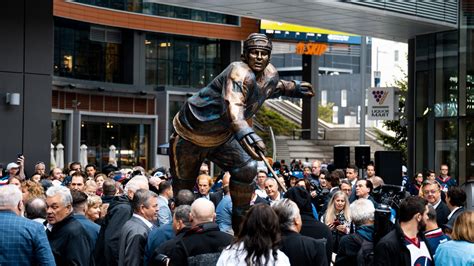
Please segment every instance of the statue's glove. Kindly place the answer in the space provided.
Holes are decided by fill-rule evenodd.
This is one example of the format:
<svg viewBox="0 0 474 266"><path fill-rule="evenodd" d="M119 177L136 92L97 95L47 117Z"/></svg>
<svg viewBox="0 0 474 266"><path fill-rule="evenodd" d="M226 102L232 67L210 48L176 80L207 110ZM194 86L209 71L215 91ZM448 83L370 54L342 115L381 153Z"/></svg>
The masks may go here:
<svg viewBox="0 0 474 266"><path fill-rule="evenodd" d="M253 159L258 160L262 160L259 154L265 155L265 152L266 148L264 143L262 139L250 128L246 128L239 130L235 135L235 137L243 148Z"/></svg>
<svg viewBox="0 0 474 266"><path fill-rule="evenodd" d="M315 94L313 87L309 82L293 80L293 81L295 84L295 92L299 97L306 98L310 98L314 96Z"/></svg>

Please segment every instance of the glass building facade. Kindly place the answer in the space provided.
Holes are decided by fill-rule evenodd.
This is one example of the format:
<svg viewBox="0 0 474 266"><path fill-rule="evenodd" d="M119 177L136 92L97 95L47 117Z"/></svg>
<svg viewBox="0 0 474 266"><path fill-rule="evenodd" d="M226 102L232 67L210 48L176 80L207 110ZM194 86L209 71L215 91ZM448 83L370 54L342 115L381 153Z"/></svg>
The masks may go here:
<svg viewBox="0 0 474 266"><path fill-rule="evenodd" d="M122 31L115 28L109 28L97 26L95 27L90 24L86 23L55 18L54 43L54 75L56 76L95 81L100 81L116 83L126 83L123 73L124 69Z"/></svg>
<svg viewBox="0 0 474 266"><path fill-rule="evenodd" d="M146 50L145 61L146 59L146 84L151 85L199 88L203 87L211 81L214 77L220 73L222 69L221 58L221 43L219 40L178 36L165 34L147 33L145 42Z"/></svg>
<svg viewBox="0 0 474 266"><path fill-rule="evenodd" d="M412 89L407 97L412 97L411 119L413 119L412 142L410 154L414 172L430 170L435 170L438 174L441 164L448 164L451 176L456 177L461 184L474 176L474 35L474 6L464 1L460 7L459 30L422 35L410 41L411 50L410 71L409 78Z"/></svg>
<svg viewBox="0 0 474 266"><path fill-rule="evenodd" d="M141 0L75 0L74 2L101 7L124 11L144 14L163 17L197 21L211 23L234 25L239 25L239 17L235 16L206 11L187 8L176 6L164 5L153 1Z"/></svg>

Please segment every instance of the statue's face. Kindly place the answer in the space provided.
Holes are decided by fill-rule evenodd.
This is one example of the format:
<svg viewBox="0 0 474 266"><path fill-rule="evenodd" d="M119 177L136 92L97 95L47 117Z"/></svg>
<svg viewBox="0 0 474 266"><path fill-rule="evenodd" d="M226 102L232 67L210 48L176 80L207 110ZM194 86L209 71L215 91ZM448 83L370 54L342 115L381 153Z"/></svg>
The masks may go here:
<svg viewBox="0 0 474 266"><path fill-rule="evenodd" d="M261 72L266 68L269 63L270 57L270 53L266 50L256 48L258 49L251 49L247 54L247 63L250 68L255 72Z"/></svg>

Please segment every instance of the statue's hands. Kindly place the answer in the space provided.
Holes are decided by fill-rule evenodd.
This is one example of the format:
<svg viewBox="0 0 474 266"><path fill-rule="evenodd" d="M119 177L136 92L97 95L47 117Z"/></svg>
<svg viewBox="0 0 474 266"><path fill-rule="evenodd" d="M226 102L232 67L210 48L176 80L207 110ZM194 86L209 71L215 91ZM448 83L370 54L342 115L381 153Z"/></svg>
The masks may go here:
<svg viewBox="0 0 474 266"><path fill-rule="evenodd" d="M249 133L238 139L239 142L243 148L253 159L257 160L261 160L261 158L259 154L265 155L266 148L264 143L262 139L254 132L253 131Z"/></svg>
<svg viewBox="0 0 474 266"><path fill-rule="evenodd" d="M309 98L313 97L315 94L313 87L309 82L301 81L300 86L300 92L302 96L302 97Z"/></svg>

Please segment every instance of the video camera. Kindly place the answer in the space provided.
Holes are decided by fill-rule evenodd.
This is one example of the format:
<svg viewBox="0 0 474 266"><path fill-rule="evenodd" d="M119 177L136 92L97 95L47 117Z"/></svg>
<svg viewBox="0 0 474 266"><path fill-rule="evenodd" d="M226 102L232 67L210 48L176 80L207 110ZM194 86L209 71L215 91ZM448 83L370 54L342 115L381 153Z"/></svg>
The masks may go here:
<svg viewBox="0 0 474 266"><path fill-rule="evenodd" d="M407 195L405 187L396 185L386 184L374 189L373 196L376 202L379 203L375 211L375 223L374 244L376 243L392 229L395 221L395 217L399 210L400 203Z"/></svg>
<svg viewBox="0 0 474 266"><path fill-rule="evenodd" d="M374 198L377 203L386 205L398 211L400 204L401 200L402 200L407 196L406 189L405 187L401 186L388 184L384 184L375 189L374 188L373 195Z"/></svg>

